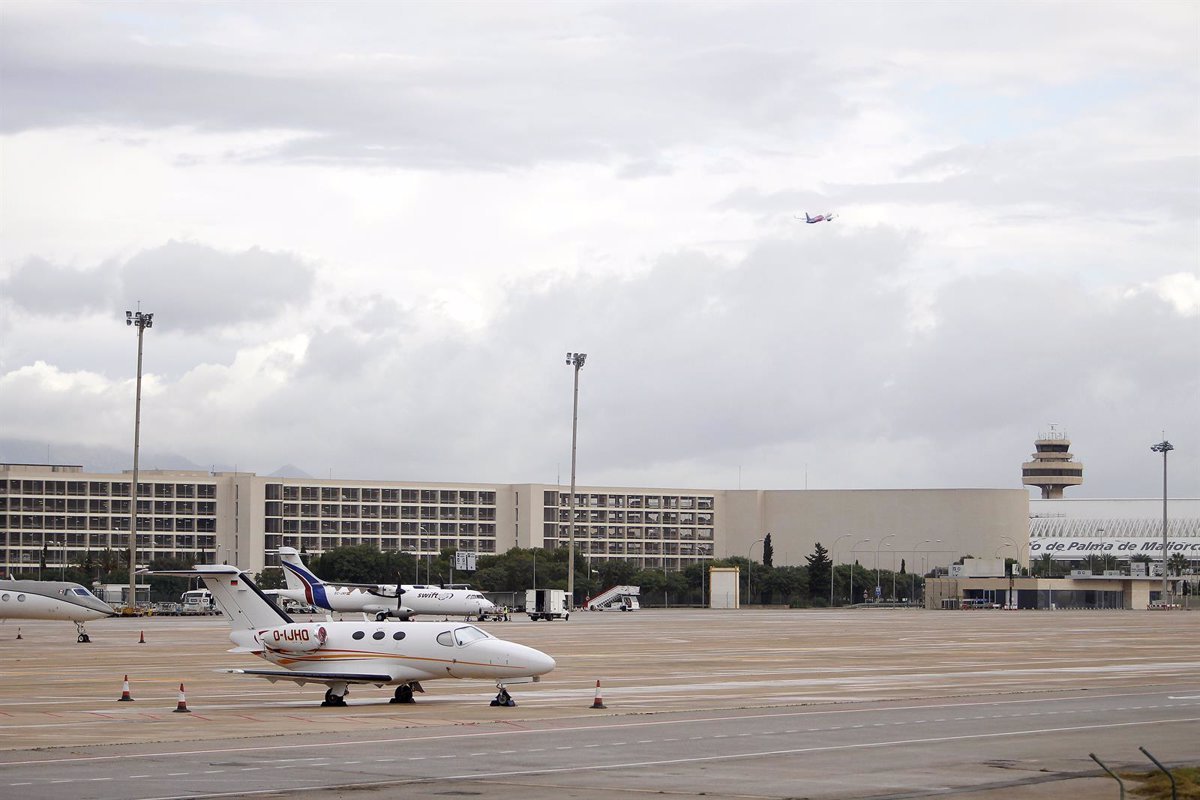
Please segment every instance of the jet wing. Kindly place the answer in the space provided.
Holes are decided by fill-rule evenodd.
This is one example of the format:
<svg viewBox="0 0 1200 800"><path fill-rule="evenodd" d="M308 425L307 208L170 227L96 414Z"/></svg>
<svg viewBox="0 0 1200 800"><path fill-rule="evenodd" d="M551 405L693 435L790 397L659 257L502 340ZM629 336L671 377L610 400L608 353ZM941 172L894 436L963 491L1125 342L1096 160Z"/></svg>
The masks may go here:
<svg viewBox="0 0 1200 800"><path fill-rule="evenodd" d="M284 671L249 669L235 669L231 668L216 670L228 674L240 674L266 678L272 683L282 680L292 681L301 685L311 682L316 683L373 684L380 687L393 681L392 676L385 674Z"/></svg>

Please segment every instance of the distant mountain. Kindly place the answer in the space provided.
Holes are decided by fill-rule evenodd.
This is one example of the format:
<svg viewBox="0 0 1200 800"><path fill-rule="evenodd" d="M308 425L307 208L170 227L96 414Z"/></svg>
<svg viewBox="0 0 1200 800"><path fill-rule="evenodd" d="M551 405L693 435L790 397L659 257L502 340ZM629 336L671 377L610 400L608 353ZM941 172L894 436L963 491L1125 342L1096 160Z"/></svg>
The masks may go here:
<svg viewBox="0 0 1200 800"><path fill-rule="evenodd" d="M300 468L290 464L281 467L265 477L280 478L307 479L312 479L312 476Z"/></svg>
<svg viewBox="0 0 1200 800"><path fill-rule="evenodd" d="M0 463L78 465L88 472L105 473L118 473L132 469L132 442L128 450L102 446L56 444L48 445L44 442L16 439L0 439ZM234 471L235 467L227 464L199 464L181 455L142 448L139 457L139 468L145 470ZM312 478L297 466L287 464L265 477L293 478Z"/></svg>

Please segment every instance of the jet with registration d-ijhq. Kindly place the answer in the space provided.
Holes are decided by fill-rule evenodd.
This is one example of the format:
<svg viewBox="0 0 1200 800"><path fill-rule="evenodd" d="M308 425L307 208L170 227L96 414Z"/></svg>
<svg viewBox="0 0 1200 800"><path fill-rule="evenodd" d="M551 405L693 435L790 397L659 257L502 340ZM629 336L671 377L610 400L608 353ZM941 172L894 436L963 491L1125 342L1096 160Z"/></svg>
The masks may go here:
<svg viewBox="0 0 1200 800"><path fill-rule="evenodd" d="M833 213L819 214L815 216L811 216L805 211L804 221L808 224L813 224L821 222L830 222L838 216ZM798 215L795 219L801 219Z"/></svg>
<svg viewBox="0 0 1200 800"><path fill-rule="evenodd" d="M198 565L191 571L153 571L148 574L201 578L231 626L232 653L253 654L282 669L227 669L221 671L301 684L314 683L327 685L323 706L343 706L351 685L395 686L393 703L413 703L415 692L424 692L422 682L444 678L494 680L498 692L491 706L516 706L506 686L534 682L556 667L554 658L534 648L500 639L475 626L463 623L374 620L348 621L296 622L274 602L243 572L233 565Z"/></svg>
<svg viewBox="0 0 1200 800"><path fill-rule="evenodd" d="M284 546L277 549L288 588L272 591L278 596L309 605L321 611L363 613L374 614L379 621L391 617L406 619L418 614L431 615L476 617L494 610L496 606L476 590L442 587L430 585L409 585L325 583L307 568L296 549Z"/></svg>
<svg viewBox="0 0 1200 800"><path fill-rule="evenodd" d="M59 581L15 580L0 580L0 619L62 620L75 622L77 630L77 642L89 643L90 639L84 627L84 622L110 617L116 613L112 607L95 596L81 584Z"/></svg>

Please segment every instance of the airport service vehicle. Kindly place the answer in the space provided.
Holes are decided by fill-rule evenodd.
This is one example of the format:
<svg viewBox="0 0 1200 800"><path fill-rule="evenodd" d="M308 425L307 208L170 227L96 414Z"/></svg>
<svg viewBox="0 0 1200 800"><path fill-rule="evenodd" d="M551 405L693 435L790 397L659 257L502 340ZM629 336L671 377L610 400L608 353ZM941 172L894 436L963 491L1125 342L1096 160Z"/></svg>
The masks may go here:
<svg viewBox="0 0 1200 800"><path fill-rule="evenodd" d="M585 603L585 607L590 610L611 611L619 611L624 612L640 610L639 596L640 592L640 586L614 586L590 599Z"/></svg>
<svg viewBox="0 0 1200 800"><path fill-rule="evenodd" d="M561 619L565 621L569 619L569 611L566 606L565 591L560 589L528 589L526 593L526 612L532 621Z"/></svg>
<svg viewBox="0 0 1200 800"><path fill-rule="evenodd" d="M91 641L84 627L83 622L114 616L115 612L112 607L93 595L89 590L77 583L53 581L13 580L0 580L0 619L63 620L75 622L77 630L77 642L86 643Z"/></svg>
<svg viewBox="0 0 1200 800"><path fill-rule="evenodd" d="M418 585L327 584L315 576L304 564L298 551L290 547L280 547L278 551L288 588L274 592L279 596L307 604L322 611L371 613L380 621L390 616L405 620L417 614L475 617L493 610L496 606L479 592L471 589Z"/></svg>
<svg viewBox="0 0 1200 800"><path fill-rule="evenodd" d="M233 565L197 565L192 571L156 571L151 574L201 578L232 627L230 639L236 645L230 652L256 655L282 669L228 669L224 672L264 678L272 682L318 683L328 686L322 706L344 706L350 685L396 686L392 703L414 703L414 692L424 692L422 682L446 678L495 680L498 692L492 706L516 706L506 686L537 681L555 667L555 659L536 649L497 638L474 625L450 622L350 621L296 622L257 587L249 576Z"/></svg>
<svg viewBox="0 0 1200 800"><path fill-rule="evenodd" d="M185 591L181 596L181 613L186 614L209 614L216 613L211 592L206 589Z"/></svg>

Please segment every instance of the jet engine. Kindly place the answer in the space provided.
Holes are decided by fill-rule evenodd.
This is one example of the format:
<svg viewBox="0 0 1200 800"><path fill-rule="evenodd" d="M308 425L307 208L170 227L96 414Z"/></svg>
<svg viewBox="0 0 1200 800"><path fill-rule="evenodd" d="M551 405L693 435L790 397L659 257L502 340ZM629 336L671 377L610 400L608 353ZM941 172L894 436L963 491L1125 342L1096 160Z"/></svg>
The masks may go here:
<svg viewBox="0 0 1200 800"><path fill-rule="evenodd" d="M327 639L327 631L323 625L307 624L289 624L259 632L257 638L269 650L290 653L309 653L320 649L325 643Z"/></svg>

